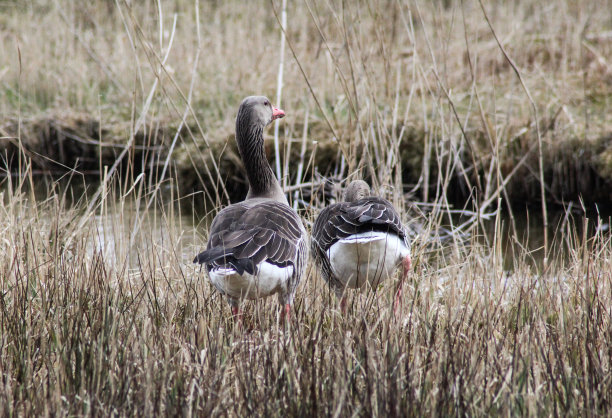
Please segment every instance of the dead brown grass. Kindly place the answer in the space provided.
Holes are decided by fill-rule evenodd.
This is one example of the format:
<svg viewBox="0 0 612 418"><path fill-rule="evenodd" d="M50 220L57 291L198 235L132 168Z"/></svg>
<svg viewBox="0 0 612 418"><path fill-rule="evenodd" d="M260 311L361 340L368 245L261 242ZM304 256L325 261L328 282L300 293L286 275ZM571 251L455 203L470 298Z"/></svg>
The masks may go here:
<svg viewBox="0 0 612 418"><path fill-rule="evenodd" d="M274 299L245 305L247 332L234 328L227 303L189 261L204 243L203 228L179 210L180 196L166 196L163 204L144 211L146 198L140 186L131 191L109 190L93 214L82 211L87 201L66 207L67 198L58 187L42 200L13 188L5 189L2 207L0 333L0 402L4 415L37 415L248 415L480 415L503 414L540 415L587 413L606 416L610 409L611 378L610 319L612 241L609 233L579 234L570 221L560 228L548 266L543 271L527 248L516 247L510 269L504 268L502 248L508 239L526 244L523 237L498 228L488 242L480 240L478 225L468 241L456 238L439 247L436 232L423 233L414 243L415 265L399 317L392 310L393 283L379 289L375 294L351 295L349 313L341 317L331 291L312 268L298 290L291 329L283 331ZM438 222L432 212L424 225L437 232Z"/></svg>
<svg viewBox="0 0 612 418"><path fill-rule="evenodd" d="M3 2L0 6L0 98L2 141L15 149L0 194L0 406L5 415L363 415L609 415L612 389L611 308L612 289L610 220L573 215L580 202L573 202L547 242L534 251L513 218L510 196L540 196L542 176L548 202L563 201L565 183L594 176L593 190L605 190L610 123L610 24L606 2L569 1L548 5L529 0L480 6L479 2L319 1L290 2L282 105L288 114L281 127L284 175L289 187L317 177L315 171L367 178L378 192L390 198L419 232L414 241L415 267L399 319L393 316L387 287L368 295L354 295L349 315L341 316L329 291L312 267L298 291L291 330L280 329L274 301L247 304L247 334L234 329L227 305L190 261L206 240L206 219L231 193L223 187L241 179L232 151L233 114L242 96L257 92L273 97L277 78L280 2L190 2L144 3L96 1L90 5L60 1ZM45 118L90 146L99 183L68 169L71 184L89 188L87 194L36 174L36 156L28 146L31 123ZM449 198L457 193L470 199L458 219ZM76 115L97 123L86 129L67 122ZM182 177L189 175L198 195L185 194ZM304 204L300 212L308 225L317 209ZM106 158L102 148L117 149Z"/></svg>

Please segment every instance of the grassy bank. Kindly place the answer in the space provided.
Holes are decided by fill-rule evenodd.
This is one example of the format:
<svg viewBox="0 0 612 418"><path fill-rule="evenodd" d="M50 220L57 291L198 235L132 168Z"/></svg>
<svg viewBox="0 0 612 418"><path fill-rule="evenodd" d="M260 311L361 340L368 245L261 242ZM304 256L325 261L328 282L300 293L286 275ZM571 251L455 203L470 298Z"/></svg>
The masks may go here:
<svg viewBox="0 0 612 418"><path fill-rule="evenodd" d="M4 415L357 415L608 415L612 400L612 288L610 219L586 218L579 201L604 203L612 191L611 88L612 25L605 1L569 1L546 5L528 0L492 5L471 1L409 2L395 1L349 2L305 1L288 7L285 56L280 57L280 2L92 2L32 2L0 2L0 143L5 161L0 196L0 408ZM234 328L227 304L190 260L206 244L207 219L226 201L244 193L244 181L233 140L234 114L242 97L261 92L274 100L279 61L284 62L282 105L288 115L280 125L281 172L291 200L297 201L307 229L324 201L316 184L322 176L367 178L376 191L394 202L413 231L414 267L398 318L391 311L391 282L372 295L352 295L348 315L341 316L333 297L312 265L299 287L290 331L279 326L275 299L246 304L246 332ZM531 200L551 232L534 251L529 229L519 229L512 210L523 199ZM548 220L547 207L536 205L543 195L546 205L566 208L558 223ZM268 156L275 151L270 128ZM460 209L452 202L468 200Z"/></svg>
<svg viewBox="0 0 612 418"><path fill-rule="evenodd" d="M36 200L17 188L4 191L2 209L0 327L0 403L3 415L159 415L341 415L496 415L609 414L612 390L610 317L612 241L609 233L594 233L590 222L583 236L568 222L561 224L546 268L538 267L524 237L495 221L492 235L475 224L469 240L455 235L443 245L436 244L441 216L433 212L422 222L427 228L413 244L415 264L398 318L391 309L393 283L381 287L375 295L351 295L349 313L343 317L322 278L311 268L298 290L290 332L281 330L275 298L245 305L247 332L234 328L227 302L214 290L202 272L190 262L205 242L204 229L178 209L181 196L166 197L165 204L146 210L141 190L108 190L122 199L104 198L94 213L85 212L86 201L67 207L65 195L51 191L47 198ZM509 239L515 244L510 269L504 269L502 257Z"/></svg>

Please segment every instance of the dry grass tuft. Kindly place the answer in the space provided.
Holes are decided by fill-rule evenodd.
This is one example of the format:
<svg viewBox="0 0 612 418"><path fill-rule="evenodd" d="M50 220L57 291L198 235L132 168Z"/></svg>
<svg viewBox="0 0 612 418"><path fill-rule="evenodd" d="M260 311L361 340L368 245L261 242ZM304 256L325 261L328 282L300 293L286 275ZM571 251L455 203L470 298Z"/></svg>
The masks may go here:
<svg viewBox="0 0 612 418"><path fill-rule="evenodd" d="M71 208L58 190L38 202L11 188L4 191L2 210L0 333L0 401L5 415L148 414L315 415L486 414L575 415L585 410L604 415L610 410L611 341L612 246L610 234L596 233L590 238L579 236L569 222L560 232L559 243L567 257L553 257L546 270L538 270L527 250L517 251L511 269L504 269L500 250L505 240L519 237L499 233L487 246L478 240L450 241L441 248L421 239L415 242L416 266L406 289L400 318L395 318L391 306L393 284L385 285L374 295L353 295L348 315L342 317L328 288L315 271L310 271L298 291L290 332L279 327L279 312L274 299L247 304L246 333L234 328L227 304L189 260L205 242L196 223L178 211L179 197L170 197L164 207L139 213L138 191L103 200L95 215L83 214L84 201ZM137 219L143 220L137 233L132 231ZM426 224L435 230L435 219ZM84 215L89 217L78 230Z"/></svg>
<svg viewBox="0 0 612 418"><path fill-rule="evenodd" d="M588 190L608 198L610 139L610 25L605 2L566 1L550 5L530 0L483 5L473 1L402 2L377 0L357 4L327 0L289 2L282 104L289 116L281 124L283 178L308 226L317 212L319 175L367 178L376 191L392 200L417 232L413 245L415 265L399 319L390 310L392 282L372 294L352 296L349 315L342 317L330 292L312 266L298 290L291 329L281 329L274 299L246 304L246 334L234 328L227 305L190 260L206 242L207 220L235 192L228 185L243 184L232 142L234 109L244 96L256 92L272 96L277 81L280 2L94 2L88 5L60 0L0 3L0 110L4 160L0 199L0 404L3 415L363 415L607 415L612 408L612 307L612 238L604 212L587 218L577 192ZM512 197L538 197L543 190L548 203L562 203L565 209L550 238L534 250L529 228L521 229ZM37 174L42 160L67 168L61 182ZM95 182L72 160L89 157ZM51 121L56 130L33 129L40 120ZM450 202L468 198L465 207L457 208Z"/></svg>

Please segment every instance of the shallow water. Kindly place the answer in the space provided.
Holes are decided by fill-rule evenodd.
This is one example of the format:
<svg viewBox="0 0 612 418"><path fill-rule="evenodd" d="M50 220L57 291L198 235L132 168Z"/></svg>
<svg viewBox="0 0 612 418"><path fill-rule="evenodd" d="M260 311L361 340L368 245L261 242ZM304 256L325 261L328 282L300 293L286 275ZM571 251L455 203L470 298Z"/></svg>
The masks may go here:
<svg viewBox="0 0 612 418"><path fill-rule="evenodd" d="M500 218L500 230L505 271L513 271L515 266L518 255L527 255L526 261L538 268L544 267L545 256L550 261L556 260L562 262L568 261L570 256L570 248L575 248L583 243L584 239L590 239L597 233L609 234L612 221L610 212L602 213L593 212L589 213L570 208L570 210L564 211L559 210L548 212L548 229L549 251L546 255L544 249L545 243L544 224L542 213L538 210L515 212L511 216L507 213L503 213ZM486 235L490 243L495 236L495 221L485 221Z"/></svg>
<svg viewBox="0 0 612 418"><path fill-rule="evenodd" d="M128 260L129 268L136 268L143 254L151 250L159 254L172 252L173 260L183 260L185 265L191 265L195 255L204 248L208 227L214 215L212 207L195 210L193 201L185 198L178 200L165 190L147 210L148 197L122 199L106 197L104 202L86 222L85 226L92 227L87 247L90 255L100 251L106 261L115 264ZM503 211L499 219L499 233L502 238L501 243L504 270L510 272L514 270L519 255L530 264L539 269L544 266L544 224L541 211L535 210L514 211L513 216ZM610 234L612 223L612 208L588 213L574 205L565 211L557 210L549 213L549 259L559 261L570 260L569 248L575 248L585 239L593 237L595 233ZM76 207L84 212L87 201L96 191L97 184L92 185L85 182L71 182L68 186L48 180L38 183L34 195L39 202L48 198L50 191L64 197L66 209ZM463 240L474 240L490 248L496 234L496 222L494 218L483 222L468 235L462 235ZM468 218L452 214L452 225L460 225ZM3 183L0 190L7 192L7 184ZM26 199L31 195L26 191L24 195Z"/></svg>

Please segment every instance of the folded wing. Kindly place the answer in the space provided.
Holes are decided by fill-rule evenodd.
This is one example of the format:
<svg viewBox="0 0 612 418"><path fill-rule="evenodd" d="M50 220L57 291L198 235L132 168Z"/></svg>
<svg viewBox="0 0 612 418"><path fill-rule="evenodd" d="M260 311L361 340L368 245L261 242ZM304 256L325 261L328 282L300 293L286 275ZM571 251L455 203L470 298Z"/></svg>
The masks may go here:
<svg viewBox="0 0 612 418"><path fill-rule="evenodd" d="M399 215L388 200L377 197L368 197L354 202L344 202L331 205L324 209L317 218L313 227L312 238L312 251L326 251L338 241L353 235L373 231L396 233L402 240L407 241L406 234Z"/></svg>
<svg viewBox="0 0 612 418"><path fill-rule="evenodd" d="M273 201L269 200L255 203L247 201L229 206L222 210L216 217L211 226L209 240L205 251L196 256L194 262L205 264L209 271L214 268L233 268L240 274L246 272L250 274L257 274L258 267L263 261L282 267L295 264L298 250L303 240L301 222L297 214L286 205Z"/></svg>

